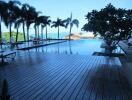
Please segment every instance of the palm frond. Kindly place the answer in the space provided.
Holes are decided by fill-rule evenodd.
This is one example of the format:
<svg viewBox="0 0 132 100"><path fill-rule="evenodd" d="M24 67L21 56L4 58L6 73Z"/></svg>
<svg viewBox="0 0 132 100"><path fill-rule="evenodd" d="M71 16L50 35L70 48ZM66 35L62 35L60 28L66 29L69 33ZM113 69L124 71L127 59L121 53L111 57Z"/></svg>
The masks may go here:
<svg viewBox="0 0 132 100"><path fill-rule="evenodd" d="M78 29L79 26L79 21L76 19L75 18L72 22L73 24L77 26Z"/></svg>

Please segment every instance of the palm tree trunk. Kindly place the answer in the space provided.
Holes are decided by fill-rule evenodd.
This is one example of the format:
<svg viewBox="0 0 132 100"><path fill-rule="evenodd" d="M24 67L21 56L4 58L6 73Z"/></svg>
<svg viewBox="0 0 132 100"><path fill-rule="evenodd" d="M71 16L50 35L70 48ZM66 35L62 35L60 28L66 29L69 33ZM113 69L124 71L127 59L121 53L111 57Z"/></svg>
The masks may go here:
<svg viewBox="0 0 132 100"><path fill-rule="evenodd" d="M41 25L41 37L43 40L43 27Z"/></svg>
<svg viewBox="0 0 132 100"><path fill-rule="evenodd" d="M24 41L26 41L25 30L25 25L23 21L23 31Z"/></svg>
<svg viewBox="0 0 132 100"><path fill-rule="evenodd" d="M27 40L29 43L29 27L27 27Z"/></svg>
<svg viewBox="0 0 132 100"><path fill-rule="evenodd" d="M59 38L59 25L58 27L58 40Z"/></svg>
<svg viewBox="0 0 132 100"><path fill-rule="evenodd" d="M18 41L18 37L19 29L17 25L17 29L16 38L16 43Z"/></svg>
<svg viewBox="0 0 132 100"><path fill-rule="evenodd" d="M69 38L70 41L71 39L71 33L72 27L70 26Z"/></svg>
<svg viewBox="0 0 132 100"><path fill-rule="evenodd" d="M0 38L2 38L2 34L1 27L1 15L0 17Z"/></svg>
<svg viewBox="0 0 132 100"><path fill-rule="evenodd" d="M37 38L37 30L36 25L34 26L35 32L35 38Z"/></svg>
<svg viewBox="0 0 132 100"><path fill-rule="evenodd" d="M38 28L38 39L40 37L39 34L39 25Z"/></svg>
<svg viewBox="0 0 132 100"><path fill-rule="evenodd" d="M10 21L9 25L9 29L10 35L10 40L11 40L12 34L11 23ZM12 41L10 41L10 42L11 42Z"/></svg>
<svg viewBox="0 0 132 100"><path fill-rule="evenodd" d="M48 38L47 35L48 35L47 32L47 24L46 27L46 40Z"/></svg>

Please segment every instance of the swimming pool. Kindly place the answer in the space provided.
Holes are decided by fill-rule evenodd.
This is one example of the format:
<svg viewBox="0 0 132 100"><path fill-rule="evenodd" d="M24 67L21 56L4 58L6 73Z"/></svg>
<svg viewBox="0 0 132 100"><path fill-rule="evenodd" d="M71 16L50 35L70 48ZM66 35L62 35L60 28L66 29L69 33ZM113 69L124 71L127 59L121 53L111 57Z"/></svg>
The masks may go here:
<svg viewBox="0 0 132 100"><path fill-rule="evenodd" d="M102 51L102 48L101 50L100 46L102 42L102 40L98 39L80 39L82 40L77 40L69 41L57 44L45 46L43 47L33 49L33 51L44 52L44 53L49 52L47 53L52 53L63 54L61 53L69 54L84 55L92 55L95 51L98 52Z"/></svg>

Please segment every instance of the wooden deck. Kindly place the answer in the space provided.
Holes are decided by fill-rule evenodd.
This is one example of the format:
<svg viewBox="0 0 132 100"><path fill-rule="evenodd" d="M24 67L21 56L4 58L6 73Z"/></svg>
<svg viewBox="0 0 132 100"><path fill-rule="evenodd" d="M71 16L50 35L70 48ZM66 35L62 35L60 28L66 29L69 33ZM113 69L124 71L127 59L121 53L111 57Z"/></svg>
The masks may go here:
<svg viewBox="0 0 132 100"><path fill-rule="evenodd" d="M16 61L8 65L0 67L0 76L1 78L5 78L8 80L9 86L9 94L11 95L11 99L14 100L132 100L132 90L131 90L127 81L122 72L122 67L118 58L101 57L93 56L68 55L64 54L52 54L48 53L44 54L45 53L29 52L24 52L22 53L18 53L17 56Z"/></svg>

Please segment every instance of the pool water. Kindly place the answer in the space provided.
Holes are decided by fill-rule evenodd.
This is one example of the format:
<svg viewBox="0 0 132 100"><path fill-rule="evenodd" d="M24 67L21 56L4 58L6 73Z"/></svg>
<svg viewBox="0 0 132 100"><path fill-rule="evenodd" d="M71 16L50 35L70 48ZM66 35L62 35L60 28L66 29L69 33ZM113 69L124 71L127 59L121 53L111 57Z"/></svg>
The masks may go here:
<svg viewBox="0 0 132 100"><path fill-rule="evenodd" d="M34 49L32 50L35 51L42 52L46 53L46 52L50 53L54 53L61 54L61 53L70 54L85 55L91 55L95 52L101 52L102 50L102 48L100 48L101 43L102 45L102 40L98 39L84 39L80 40L77 40L69 41L57 44L51 45L46 46Z"/></svg>

